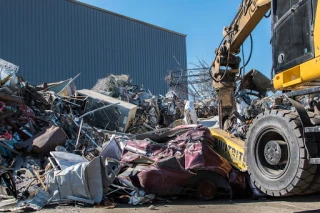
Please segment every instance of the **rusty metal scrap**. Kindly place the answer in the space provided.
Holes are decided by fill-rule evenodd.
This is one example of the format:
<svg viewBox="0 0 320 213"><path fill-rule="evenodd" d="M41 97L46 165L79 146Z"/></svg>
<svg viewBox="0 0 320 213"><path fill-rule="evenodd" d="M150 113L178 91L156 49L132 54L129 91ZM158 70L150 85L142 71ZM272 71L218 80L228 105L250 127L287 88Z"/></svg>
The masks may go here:
<svg viewBox="0 0 320 213"><path fill-rule="evenodd" d="M49 204L75 204L85 206L115 206L114 200L123 199L133 205L148 203L161 196L185 194L198 196L203 199L211 199L217 196L235 196L247 190L247 177L232 168L230 164L215 151L215 143L208 129L197 124L198 117L208 117L214 115L212 107L216 107L212 100L191 103L179 98L171 90L164 96L157 97L142 87L132 84L132 80L126 75L117 76L113 75L99 81L92 90L77 90L73 80L79 76L59 82L33 86L17 75L18 67L0 60L0 179L0 199L4 199L0 204L7 207L7 211L24 210L38 210ZM259 100L245 107L245 119L254 117L253 108L267 105ZM203 188L210 187L209 194ZM179 124L194 123L189 125Z"/></svg>
<svg viewBox="0 0 320 213"><path fill-rule="evenodd" d="M184 106L184 101L169 92L165 97L163 96L158 97L154 95L149 91L147 92L144 88L137 85L131 83L132 81L128 76L124 75L111 75L107 77L99 80L92 90L108 96L113 97L132 104L136 105L137 109L133 118L130 117L129 122L128 127L126 127L125 132L135 134L139 134L145 132L151 131L156 129L168 126L176 120L183 118Z"/></svg>
<svg viewBox="0 0 320 213"><path fill-rule="evenodd" d="M188 189L187 186L194 190L197 188L198 174L205 172L216 178L220 190L219 193L225 195L230 195L231 191L235 194L240 192L232 191L231 182L241 188L245 188L245 182L237 182L231 181L230 176L233 170L229 163L214 151L215 144L211 135L208 129L204 127L196 125L178 127L176 130L181 129L180 135L177 130L175 139L169 140L165 143L157 143L147 139L141 140L130 140L126 141L121 159L121 163L125 165L129 164L134 166L128 167L124 166L124 172L119 174L119 177L131 181L135 187L140 187L148 193L162 195L176 195ZM130 149L126 149L126 146L130 146ZM188 185L191 181L193 185ZM166 137L168 135L162 135Z"/></svg>
<svg viewBox="0 0 320 213"><path fill-rule="evenodd" d="M252 121L257 115L266 111L274 109L293 110L292 106L285 95L278 94L271 91L272 86L269 79L262 74L256 70L251 70L243 76L241 83L237 89L234 98L236 103L236 107L228 117L223 128L228 131L233 135L231 136L237 137L241 139L245 139L247 132ZM315 97L300 97L301 101L310 112L314 111L314 108L310 104ZM311 108L308 107L309 104Z"/></svg>

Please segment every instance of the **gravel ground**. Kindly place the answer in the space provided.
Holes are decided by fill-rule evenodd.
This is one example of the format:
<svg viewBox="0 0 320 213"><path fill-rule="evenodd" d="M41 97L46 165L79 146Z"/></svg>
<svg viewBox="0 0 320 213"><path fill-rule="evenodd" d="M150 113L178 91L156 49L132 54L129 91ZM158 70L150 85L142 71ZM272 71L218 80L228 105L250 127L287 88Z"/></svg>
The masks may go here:
<svg viewBox="0 0 320 213"><path fill-rule="evenodd" d="M299 196L284 198L271 198L259 200L226 200L204 201L194 200L186 198L180 198L176 200L172 200L171 203L156 202L152 204L155 208L155 210L149 210L150 205L137 206L133 206L126 204L117 204L116 208L112 209L100 208L84 208L68 206L58 206L41 210L40 213L60 213L64 212L85 213L101 213L99 212L126 213L137 212L141 213L154 211L158 213L181 212L185 213L196 212L207 213L211 212L242 213L254 213L258 212L261 213L265 212L270 213L294 212L299 213L320 212L320 195L311 195L306 196Z"/></svg>

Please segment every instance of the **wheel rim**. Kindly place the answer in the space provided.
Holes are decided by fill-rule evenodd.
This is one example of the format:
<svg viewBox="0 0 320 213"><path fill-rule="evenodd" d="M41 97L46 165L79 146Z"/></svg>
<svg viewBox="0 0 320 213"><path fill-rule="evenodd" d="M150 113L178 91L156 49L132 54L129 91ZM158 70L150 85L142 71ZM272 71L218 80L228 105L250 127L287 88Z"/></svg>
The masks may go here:
<svg viewBox="0 0 320 213"><path fill-rule="evenodd" d="M199 197L205 200L209 200L213 199L216 195L216 185L211 181L203 181L198 184L197 192Z"/></svg>
<svg viewBox="0 0 320 213"><path fill-rule="evenodd" d="M290 163L290 147L285 136L282 133L282 132L275 128L266 128L260 132L257 138L257 142L255 148L256 157L256 161L258 168L263 174L272 179L278 179L286 172L288 167Z"/></svg>

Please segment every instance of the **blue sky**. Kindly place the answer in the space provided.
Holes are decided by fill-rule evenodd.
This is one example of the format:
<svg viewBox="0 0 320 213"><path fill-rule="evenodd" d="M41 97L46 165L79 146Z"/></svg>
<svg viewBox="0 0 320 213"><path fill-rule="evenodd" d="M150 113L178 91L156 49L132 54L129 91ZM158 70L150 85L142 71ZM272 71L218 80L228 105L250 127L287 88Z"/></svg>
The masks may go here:
<svg viewBox="0 0 320 213"><path fill-rule="evenodd" d="M108 10L165 28L182 33L187 35L187 53L188 67L192 69L192 63L197 62L198 58L203 59L210 65L214 57L214 51L218 46L222 38L222 33L223 27L229 25L236 13L241 0L150 0L80 0L83 2L89 4ZM260 71L269 77L272 64L271 49L270 41L271 35L271 26L270 19L264 18L257 27L252 34L254 42L253 55L251 60L246 69L246 70L255 69ZM250 49L250 43L248 39L244 44L245 59L249 55Z"/></svg>

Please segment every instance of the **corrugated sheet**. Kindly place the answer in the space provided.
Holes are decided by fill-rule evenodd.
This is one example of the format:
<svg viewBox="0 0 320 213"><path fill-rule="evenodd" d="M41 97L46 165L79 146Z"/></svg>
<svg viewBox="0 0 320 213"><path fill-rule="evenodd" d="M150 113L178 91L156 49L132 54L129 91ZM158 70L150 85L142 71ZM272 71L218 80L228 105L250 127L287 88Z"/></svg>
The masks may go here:
<svg viewBox="0 0 320 213"><path fill-rule="evenodd" d="M183 69L187 68L186 55L186 39L184 35L159 28L137 21L78 3L64 0L0 0L0 25L2 29L0 35L0 57L20 66L19 74L32 84L58 81L75 76L76 74L81 73L76 82L78 88L87 88L91 89L98 79L111 74L129 74L137 85L144 83L145 87L155 94L165 94L167 87L164 78L170 70ZM180 62L179 66L174 57Z"/></svg>

